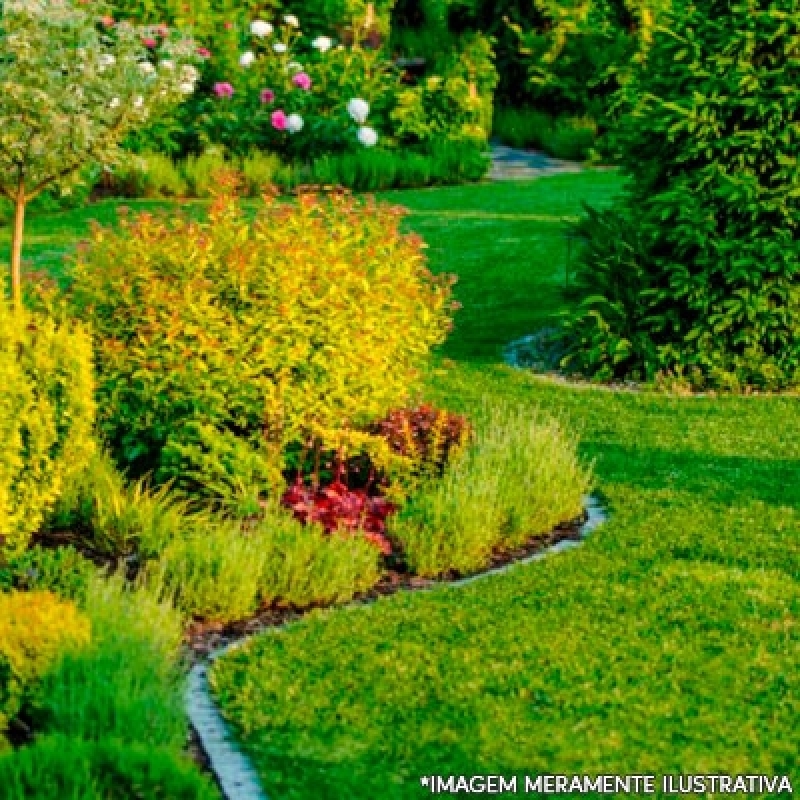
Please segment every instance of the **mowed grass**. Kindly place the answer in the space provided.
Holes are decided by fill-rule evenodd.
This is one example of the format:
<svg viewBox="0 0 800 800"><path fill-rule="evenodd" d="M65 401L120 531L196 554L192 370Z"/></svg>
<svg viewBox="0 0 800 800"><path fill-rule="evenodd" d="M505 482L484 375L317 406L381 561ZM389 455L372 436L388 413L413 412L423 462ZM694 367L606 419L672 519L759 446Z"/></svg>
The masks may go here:
<svg viewBox="0 0 800 800"><path fill-rule="evenodd" d="M404 225L425 237L433 270L453 272L460 278L454 288L455 298L464 305L457 315L454 330L444 348L444 354L454 359L488 363L499 360L505 344L553 322L566 305L563 295L569 258L574 259L577 243L569 241L570 224L582 215L582 202L606 208L623 189L623 179L614 172L599 171L555 176L531 182L512 182L419 191L386 193L381 197L405 206L412 212Z"/></svg>
<svg viewBox="0 0 800 800"><path fill-rule="evenodd" d="M580 434L582 456L595 462L596 485L612 516L581 548L461 588L397 595L358 609L319 612L279 633L264 634L218 663L213 673L218 697L258 770L269 796L277 798L416 798L429 794L418 784L420 775L575 773L632 774L697 773L787 774L800 784L800 429L798 398L680 398L567 387L487 362L509 338L532 331L564 304L556 287L563 272L554 222L485 218L480 225L418 215L407 222L428 239L434 268L459 273L463 312L447 352L460 360L430 388L433 400L466 412L493 398L566 419ZM574 209L605 180L606 203L620 187L609 175L581 175L517 184L410 193L403 200L418 211L473 211L535 213L550 180L560 193L569 184ZM552 239L550 257L536 257L538 236ZM570 211L569 203L552 201L559 214Z"/></svg>

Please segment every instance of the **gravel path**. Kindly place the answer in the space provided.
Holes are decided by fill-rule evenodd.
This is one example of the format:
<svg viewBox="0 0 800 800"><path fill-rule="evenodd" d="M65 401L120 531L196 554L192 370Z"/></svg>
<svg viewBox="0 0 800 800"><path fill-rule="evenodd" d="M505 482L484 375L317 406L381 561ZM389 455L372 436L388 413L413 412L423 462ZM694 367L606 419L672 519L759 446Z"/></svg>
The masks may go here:
<svg viewBox="0 0 800 800"><path fill-rule="evenodd" d="M538 178L556 174L581 172L585 168L577 162L564 161L553 158L539 151L517 149L492 142L490 151L492 163L488 176L490 180L498 181L507 180L522 180Z"/></svg>

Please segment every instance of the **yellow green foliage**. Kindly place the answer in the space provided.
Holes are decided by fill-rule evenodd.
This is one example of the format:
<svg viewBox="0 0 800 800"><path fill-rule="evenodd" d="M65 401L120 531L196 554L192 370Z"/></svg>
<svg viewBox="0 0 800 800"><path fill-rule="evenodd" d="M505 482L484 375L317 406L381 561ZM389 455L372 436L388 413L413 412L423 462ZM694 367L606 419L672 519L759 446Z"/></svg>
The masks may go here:
<svg viewBox="0 0 800 800"><path fill-rule="evenodd" d="M85 646L90 640L90 622L71 602L61 600L49 592L12 592L0 595L0 738L9 720L18 711L25 689L40 677L65 648Z"/></svg>
<svg viewBox="0 0 800 800"><path fill-rule="evenodd" d="M252 219L231 191L216 196L206 219L142 214L123 222L119 231L97 228L78 260L70 301L74 315L89 318L94 325L101 425L119 461L137 471L157 468L161 478L194 475L196 483L233 484L243 475L265 484L277 478L286 444L313 438L335 446L352 435L350 429L404 404L420 381L431 348L443 341L451 324L450 277L434 277L426 267L420 238L400 233L401 209L349 197L304 195L291 204L267 198Z"/></svg>
<svg viewBox="0 0 800 800"><path fill-rule="evenodd" d="M77 326L57 325L47 316L12 312L0 299L0 551L19 552L42 521L45 512L56 500L64 480L71 472L83 468L92 453L91 433L94 417L93 383L90 340Z"/></svg>

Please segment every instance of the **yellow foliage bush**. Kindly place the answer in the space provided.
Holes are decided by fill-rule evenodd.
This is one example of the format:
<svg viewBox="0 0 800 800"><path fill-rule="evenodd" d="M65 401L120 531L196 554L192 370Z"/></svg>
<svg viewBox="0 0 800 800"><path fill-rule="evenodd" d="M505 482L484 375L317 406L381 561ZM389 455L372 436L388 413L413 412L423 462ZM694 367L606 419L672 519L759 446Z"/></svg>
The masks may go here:
<svg viewBox="0 0 800 800"><path fill-rule="evenodd" d="M59 325L44 315L11 311L0 298L0 552L20 552L58 496L64 479L72 472L84 468L93 450L91 434L94 420L94 405L90 339L77 326Z"/></svg>
<svg viewBox="0 0 800 800"><path fill-rule="evenodd" d="M78 260L70 300L73 315L91 320L95 330L101 426L120 463L136 472L157 469L161 478L196 476L197 483L216 487L244 479L266 484L279 473L280 457L287 445L313 437L325 444L337 443L360 423L381 417L391 408L403 405L420 381L431 348L443 341L451 324L450 276L434 277L426 267L421 239L400 232L401 209L348 196L303 195L291 203L266 198L253 219L231 190L217 195L205 220L142 214L123 222L119 232L98 228Z"/></svg>
<svg viewBox="0 0 800 800"><path fill-rule="evenodd" d="M0 738L8 722L18 712L25 689L42 675L51 663L67 648L83 646L90 642L90 622L71 602L61 600L49 592L12 592L0 594Z"/></svg>

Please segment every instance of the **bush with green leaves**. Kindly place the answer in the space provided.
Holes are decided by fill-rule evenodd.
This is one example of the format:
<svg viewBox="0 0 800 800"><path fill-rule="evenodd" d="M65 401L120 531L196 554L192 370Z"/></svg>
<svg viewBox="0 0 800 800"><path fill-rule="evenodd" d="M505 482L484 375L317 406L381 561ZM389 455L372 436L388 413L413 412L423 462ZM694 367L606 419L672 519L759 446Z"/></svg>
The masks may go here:
<svg viewBox="0 0 800 800"><path fill-rule="evenodd" d="M46 548L38 545L30 548L16 558L12 559L5 568L0 567L0 582L24 591L49 591L61 598L82 604L86 597L90 581L96 573L96 566L71 545Z"/></svg>
<svg viewBox="0 0 800 800"><path fill-rule="evenodd" d="M389 518L389 536L399 543L409 566L417 574L425 576L475 572L487 566L494 552L512 549L550 531L560 523L571 521L582 514L584 496L590 487L592 472L580 463L575 442L559 422L503 405L487 403L475 420L475 439L445 470L443 476L418 490L399 513Z"/></svg>
<svg viewBox="0 0 800 800"><path fill-rule="evenodd" d="M45 315L10 310L0 298L0 471L0 552L20 553L59 495L65 480L85 466L93 451L92 431L95 411L91 341L78 324L57 324Z"/></svg>
<svg viewBox="0 0 800 800"><path fill-rule="evenodd" d="M497 72L493 64L493 53L489 39L477 33L464 38L460 49L449 54L441 63L441 74L428 75L418 85L406 88L398 92L396 104L391 113L395 137L401 142L407 144L431 143L442 139L471 142L477 145L486 143L491 128L493 92L498 80Z"/></svg>
<svg viewBox="0 0 800 800"><path fill-rule="evenodd" d="M97 229L78 258L67 303L73 315L90 321L94 330L101 428L119 464L141 475L156 469L158 480L177 478L179 488L222 500L228 489L238 494L239 478L251 478L262 491L280 484L285 446L314 437L337 449L355 441L361 446L370 438L357 433L357 426L404 404L423 378L431 349L443 341L451 325L450 276L433 276L426 267L420 238L400 232L401 210L346 195L323 198L305 194L292 203L265 202L253 218L230 191L216 197L205 219L143 214L123 222L117 231Z"/></svg>
<svg viewBox="0 0 800 800"><path fill-rule="evenodd" d="M800 1L774 0L755 3L737 2L680 3L655 35L647 57L620 98L627 110L614 139L618 159L631 178L629 196L620 208L593 215L582 230L588 241L579 282L586 296L566 326L571 347L566 366L602 379L680 380L694 387L779 389L800 384L800 198L797 191L800 169L795 156L800 145L800 73L791 52L800 40Z"/></svg>

